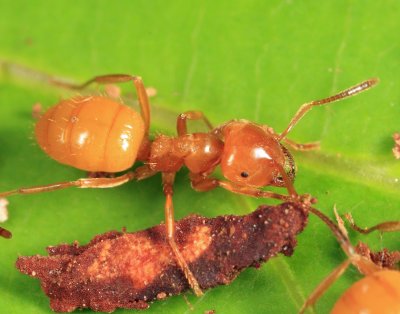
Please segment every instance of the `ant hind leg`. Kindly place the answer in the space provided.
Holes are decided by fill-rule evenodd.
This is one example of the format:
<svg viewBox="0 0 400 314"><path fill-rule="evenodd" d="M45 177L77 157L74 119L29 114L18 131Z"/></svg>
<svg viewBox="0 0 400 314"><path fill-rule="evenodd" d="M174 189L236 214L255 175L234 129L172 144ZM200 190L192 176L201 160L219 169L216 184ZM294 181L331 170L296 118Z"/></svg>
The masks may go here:
<svg viewBox="0 0 400 314"><path fill-rule="evenodd" d="M153 171L146 166L141 166L143 167L139 167L133 171L128 172L120 176L108 178L107 177L87 178L81 178L73 181L69 181L61 182L45 185L36 186L25 188L20 188L13 190L0 193L0 197L6 197L11 195L20 194L31 194L44 192L58 190L70 187L89 188L110 188L122 185L134 179L141 180L151 176L157 173Z"/></svg>

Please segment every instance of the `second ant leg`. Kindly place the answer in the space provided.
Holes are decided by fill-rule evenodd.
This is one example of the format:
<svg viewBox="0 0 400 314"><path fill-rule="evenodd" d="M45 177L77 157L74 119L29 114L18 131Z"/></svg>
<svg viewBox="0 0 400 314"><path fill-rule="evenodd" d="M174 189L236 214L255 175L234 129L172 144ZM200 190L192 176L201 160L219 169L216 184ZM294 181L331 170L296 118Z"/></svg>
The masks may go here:
<svg viewBox="0 0 400 314"><path fill-rule="evenodd" d="M196 295L199 296L204 295L195 277L189 268L189 267L179 250L179 249L175 241L175 228L174 211L172 199L173 193L173 184L175 177L175 173L162 173L163 192L166 197L165 210L165 226L166 224L168 242L173 252L180 267L184 273L188 281L190 286Z"/></svg>
<svg viewBox="0 0 400 314"><path fill-rule="evenodd" d="M177 129L178 135L182 135L187 134L187 120L203 120L204 122L210 130L213 129L213 126L203 113L204 112L198 111L188 111L179 115L177 119Z"/></svg>

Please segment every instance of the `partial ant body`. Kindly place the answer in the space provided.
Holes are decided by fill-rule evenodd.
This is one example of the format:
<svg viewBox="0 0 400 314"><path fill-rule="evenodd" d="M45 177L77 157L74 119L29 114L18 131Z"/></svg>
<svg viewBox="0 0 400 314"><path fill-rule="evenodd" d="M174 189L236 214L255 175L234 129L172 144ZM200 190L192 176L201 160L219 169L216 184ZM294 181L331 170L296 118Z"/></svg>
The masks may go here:
<svg viewBox="0 0 400 314"><path fill-rule="evenodd" d="M277 134L270 127L245 120L232 120L214 128L201 111L189 111L179 115L177 119L177 137L159 135L153 141L149 137L150 111L148 98L141 77L119 74L95 77L81 85L77 85L55 82L53 83L72 89L81 89L92 83L108 84L132 81L136 89L141 110L141 114L122 104L103 96L79 96L62 101L47 111L36 124L35 134L40 147L53 159L76 168L92 172L119 172L131 168L136 161L143 161L144 165L117 177L109 178L84 178L72 181L27 188L23 188L1 193L0 197L16 194L28 194L55 190L69 187L92 188L107 188L121 185L131 180L142 180L160 172L162 176L163 191L166 197L165 210L165 219L169 243L195 294L201 295L202 291L178 249L174 239L174 212L172 199L175 174L183 165L189 169L192 187L198 191L208 191L217 187L221 187L235 193L264 198L274 198L282 200L295 200L300 198L293 185L296 167L292 156L282 142L297 150L317 149L318 143L299 144L287 139L287 135L302 117L312 108L355 95L374 86L379 80L370 79L330 97L303 104L282 133ZM187 120L203 120L210 132L194 133L187 133ZM289 196L263 190L267 186L286 187ZM218 165L221 165L222 175L228 180L220 180L210 176Z"/></svg>
<svg viewBox="0 0 400 314"><path fill-rule="evenodd" d="M385 250L376 254L372 254L367 246L361 242L356 248L350 242L343 221L337 213L335 208L335 213L339 224L338 226L331 222L327 224L337 238L348 258L328 275L318 286L307 299L300 311L301 314L309 307L313 305L320 297L344 272L352 263L365 277L355 283L348 289L343 294L337 301L332 310L332 314L353 313L396 313L400 312L400 271L393 269L400 259L400 251L396 251L391 253ZM400 231L400 221L390 221L381 223L369 228L360 228L354 222L350 214L345 215L349 221L352 228L356 231L365 234L372 232L376 230L383 232ZM322 213L313 212L315 209L311 208L310 211L322 217ZM380 258L371 258L372 255L376 255Z"/></svg>

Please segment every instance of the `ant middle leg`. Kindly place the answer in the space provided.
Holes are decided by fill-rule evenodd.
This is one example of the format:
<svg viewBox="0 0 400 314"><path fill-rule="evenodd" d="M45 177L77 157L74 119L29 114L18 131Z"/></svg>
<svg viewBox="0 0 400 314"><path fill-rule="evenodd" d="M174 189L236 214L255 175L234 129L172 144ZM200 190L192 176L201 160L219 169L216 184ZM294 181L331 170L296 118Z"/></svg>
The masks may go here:
<svg viewBox="0 0 400 314"><path fill-rule="evenodd" d="M188 111L183 113L182 113L178 116L177 121L177 129L178 135L183 135L187 134L187 120L203 120L203 121L211 131L213 128L212 124L210 122L204 114L203 112L199 111Z"/></svg>
<svg viewBox="0 0 400 314"><path fill-rule="evenodd" d="M196 278L189 268L189 267L181 253L175 241L175 229L174 210L172 198L173 194L173 184L175 177L175 173L162 173L162 177L163 191L166 197L165 210L165 222L168 242L175 256L179 266L182 270L192 289L197 296L203 295L203 293Z"/></svg>
<svg viewBox="0 0 400 314"><path fill-rule="evenodd" d="M63 82L61 81L53 80L52 83L59 86L71 89L78 90L83 89L93 83L105 84L122 83L132 81L136 89L139 103L141 110L141 114L145 124L145 132L146 136L149 132L150 120L150 107L147 93L143 83L142 78L138 76L134 76L126 74L111 74L107 75L103 75L94 77L90 79L82 84L75 84Z"/></svg>

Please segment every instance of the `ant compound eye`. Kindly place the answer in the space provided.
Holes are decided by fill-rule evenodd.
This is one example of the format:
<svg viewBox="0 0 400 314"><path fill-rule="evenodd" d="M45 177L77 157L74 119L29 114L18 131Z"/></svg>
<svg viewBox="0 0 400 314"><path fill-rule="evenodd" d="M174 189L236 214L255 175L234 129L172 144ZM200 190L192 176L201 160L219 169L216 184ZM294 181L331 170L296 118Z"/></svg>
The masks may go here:
<svg viewBox="0 0 400 314"><path fill-rule="evenodd" d="M275 180L276 180L276 183L280 185L285 183L284 182L284 181L282 176L280 175L278 175Z"/></svg>
<svg viewBox="0 0 400 314"><path fill-rule="evenodd" d="M244 171L243 172L242 171L240 175L242 176L240 177L247 178L249 176L248 172Z"/></svg>

